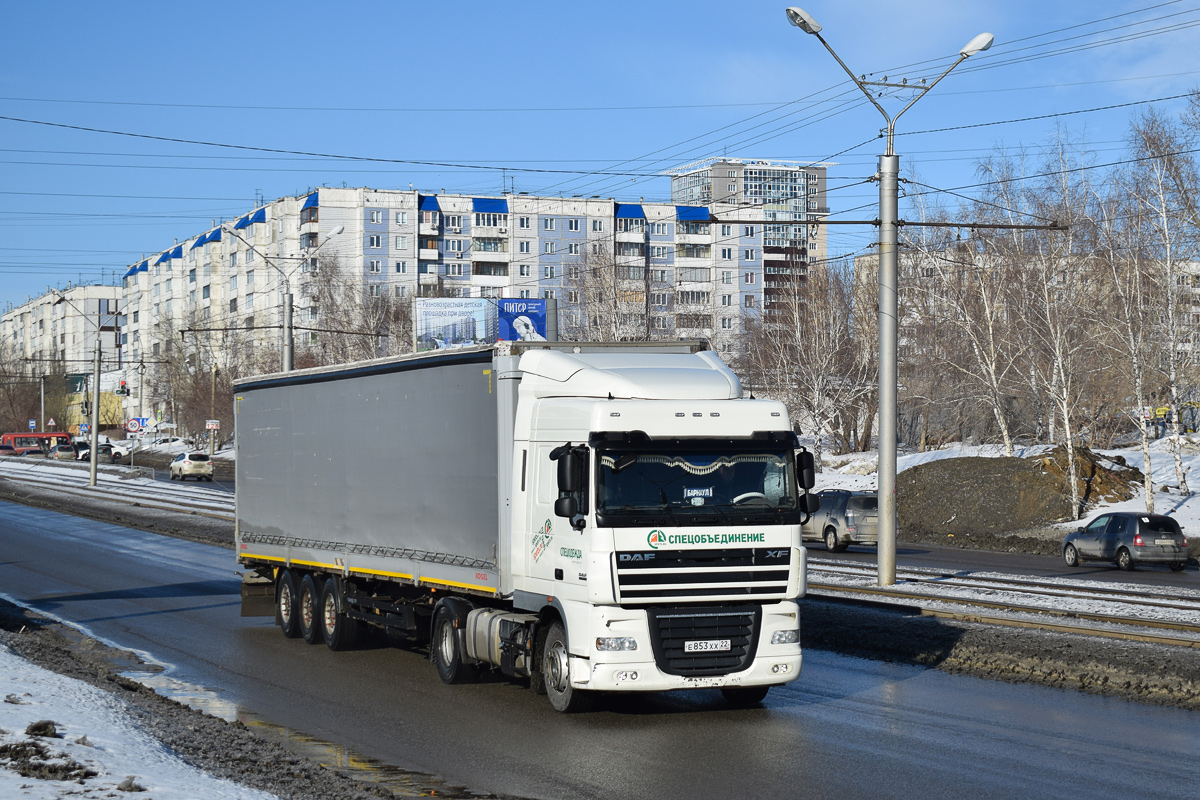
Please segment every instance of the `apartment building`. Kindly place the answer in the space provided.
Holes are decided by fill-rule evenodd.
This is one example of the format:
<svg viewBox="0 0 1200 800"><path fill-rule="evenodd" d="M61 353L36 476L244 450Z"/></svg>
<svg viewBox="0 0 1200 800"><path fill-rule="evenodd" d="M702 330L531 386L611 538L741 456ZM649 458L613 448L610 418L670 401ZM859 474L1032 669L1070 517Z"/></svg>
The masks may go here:
<svg viewBox="0 0 1200 800"><path fill-rule="evenodd" d="M28 365L32 374L67 373L88 373L92 371L97 335L101 344L102 370L109 371L119 369L121 354L118 325L123 291L119 286L90 285L86 286L71 286L61 291L55 290L6 311L0 317L0 345L5 348L7 357Z"/></svg>
<svg viewBox="0 0 1200 800"><path fill-rule="evenodd" d="M829 212L826 197L827 163L710 158L688 164L671 171L671 201L682 204L708 206L719 205L736 211L736 217L725 215L736 224L723 227L722 252L736 253L743 289L761 301L764 313L769 316L782 308L788 297L806 277L808 261L827 258L825 228L819 223Z"/></svg>

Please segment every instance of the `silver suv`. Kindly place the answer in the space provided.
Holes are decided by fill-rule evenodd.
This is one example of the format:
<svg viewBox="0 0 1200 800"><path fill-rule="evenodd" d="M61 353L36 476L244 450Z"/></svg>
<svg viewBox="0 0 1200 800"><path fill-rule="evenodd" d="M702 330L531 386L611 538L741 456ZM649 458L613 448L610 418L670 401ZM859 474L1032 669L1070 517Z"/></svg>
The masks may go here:
<svg viewBox="0 0 1200 800"><path fill-rule="evenodd" d="M876 493L854 492L847 490L828 489L817 492L817 496L820 500L820 507L802 527L802 538L806 541L822 541L830 552L842 552L851 544L877 545L878 535L878 514L877 497Z"/></svg>

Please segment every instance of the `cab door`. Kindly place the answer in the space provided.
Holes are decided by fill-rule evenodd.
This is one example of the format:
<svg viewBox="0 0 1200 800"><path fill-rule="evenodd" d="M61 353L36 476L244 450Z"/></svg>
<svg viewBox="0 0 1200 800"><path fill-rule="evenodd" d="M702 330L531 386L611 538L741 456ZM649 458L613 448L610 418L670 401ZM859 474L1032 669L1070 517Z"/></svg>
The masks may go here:
<svg viewBox="0 0 1200 800"><path fill-rule="evenodd" d="M1078 553L1087 558L1101 558L1101 537L1109 524L1111 519L1110 515L1101 515L1086 526L1075 540Z"/></svg>

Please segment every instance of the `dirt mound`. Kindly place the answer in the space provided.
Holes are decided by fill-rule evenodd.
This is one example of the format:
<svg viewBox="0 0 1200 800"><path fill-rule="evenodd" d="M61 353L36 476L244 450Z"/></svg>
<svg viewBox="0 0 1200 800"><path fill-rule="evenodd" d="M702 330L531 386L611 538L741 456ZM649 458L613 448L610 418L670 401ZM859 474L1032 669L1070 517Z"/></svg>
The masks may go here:
<svg viewBox="0 0 1200 800"><path fill-rule="evenodd" d="M901 539L912 541L940 541L997 538L1071 519L1066 450L1061 447L1042 456L1030 459L969 457L940 460L907 469L897 476L898 519ZM1131 498L1142 477L1139 471L1080 448L1077 452L1078 481L1085 508L1099 501L1114 502Z"/></svg>

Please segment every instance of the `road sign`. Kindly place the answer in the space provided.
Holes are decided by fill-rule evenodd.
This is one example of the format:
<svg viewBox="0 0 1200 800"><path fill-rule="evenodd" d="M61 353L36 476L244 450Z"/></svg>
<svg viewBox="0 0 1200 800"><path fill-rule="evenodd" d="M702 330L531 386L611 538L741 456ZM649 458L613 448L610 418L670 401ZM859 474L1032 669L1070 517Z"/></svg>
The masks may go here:
<svg viewBox="0 0 1200 800"><path fill-rule="evenodd" d="M220 430L220 420L206 420L206 430Z"/></svg>
<svg viewBox="0 0 1200 800"><path fill-rule="evenodd" d="M138 418L130 418L126 424L126 430L131 433L136 433L140 431L142 427L142 420Z"/></svg>
<svg viewBox="0 0 1200 800"><path fill-rule="evenodd" d="M51 427L52 428L56 426L56 421L52 418L50 418L47 422L47 427Z"/></svg>
<svg viewBox="0 0 1200 800"><path fill-rule="evenodd" d="M31 431L36 429L36 420L31 418L28 422L28 426Z"/></svg>
<svg viewBox="0 0 1200 800"><path fill-rule="evenodd" d="M89 423L80 423L79 430L80 434L88 433L90 428Z"/></svg>

